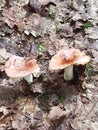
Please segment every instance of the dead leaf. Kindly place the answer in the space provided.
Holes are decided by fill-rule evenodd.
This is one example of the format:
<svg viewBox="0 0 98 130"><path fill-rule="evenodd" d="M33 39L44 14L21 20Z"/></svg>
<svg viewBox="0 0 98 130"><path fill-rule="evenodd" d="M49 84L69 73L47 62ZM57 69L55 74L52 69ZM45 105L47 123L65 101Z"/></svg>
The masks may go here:
<svg viewBox="0 0 98 130"><path fill-rule="evenodd" d="M6 60L11 56L11 54L5 51L7 50L3 48L1 49L0 50L0 64L5 64Z"/></svg>
<svg viewBox="0 0 98 130"><path fill-rule="evenodd" d="M13 129L22 130L28 129L30 125L30 121L28 117L28 115L24 114L23 114L19 111L18 110L16 114L12 116L12 120L11 124L12 122L12 127Z"/></svg>
<svg viewBox="0 0 98 130"><path fill-rule="evenodd" d="M5 0L1 0L0 5L0 11L3 10L4 6L5 6L6 2Z"/></svg>
<svg viewBox="0 0 98 130"><path fill-rule="evenodd" d="M87 104L89 103L89 99L87 97L83 96L81 97L82 103Z"/></svg>
<svg viewBox="0 0 98 130"><path fill-rule="evenodd" d="M93 19L94 20L93 23L98 23L98 12L97 14L98 8L98 1L96 0L90 0L86 2L86 5L87 9L86 7L87 11L86 15L87 19Z"/></svg>
<svg viewBox="0 0 98 130"><path fill-rule="evenodd" d="M86 12L85 10L84 1L83 0L77 1L79 0L73 0L72 5L73 8L79 12L77 13L80 13L83 21L84 20L85 22L86 18L86 14L85 16Z"/></svg>
<svg viewBox="0 0 98 130"><path fill-rule="evenodd" d="M15 24L17 27L17 23L21 22L20 23L20 25L22 21L22 24L23 24L22 20L23 22L23 18L26 16L26 12L22 7L16 6L14 6L7 9L4 9L2 13L4 22L8 24L9 27L13 28Z"/></svg>
<svg viewBox="0 0 98 130"><path fill-rule="evenodd" d="M31 34L36 37L36 36L41 35L43 35L47 33L54 33L56 30L55 22L52 22L52 21L45 18L43 18L37 14L35 13L32 14L27 17L26 16L26 11L24 11L24 10L21 6L21 8L17 6L14 6L8 9L4 9L2 15L3 15L3 19L5 23L7 23L9 27L13 28L15 24L17 26L20 31L24 31L27 35Z"/></svg>
<svg viewBox="0 0 98 130"><path fill-rule="evenodd" d="M73 30L71 26L70 27L70 23L64 23L66 24L62 24L58 26L58 31L60 31L60 36L63 37L72 37L73 35Z"/></svg>
<svg viewBox="0 0 98 130"><path fill-rule="evenodd" d="M35 111L36 106L35 101L34 99L26 97L21 97L17 99L17 105L20 110L24 113L26 113L26 112L30 114L33 114Z"/></svg>
<svg viewBox="0 0 98 130"><path fill-rule="evenodd" d="M82 19L81 15L77 12L74 12L73 17L71 19L74 21L81 20Z"/></svg>
<svg viewBox="0 0 98 130"><path fill-rule="evenodd" d="M28 4L29 2L29 0L20 0L22 1L18 0L13 1L9 2L13 5L16 4L19 6L24 6Z"/></svg>
<svg viewBox="0 0 98 130"><path fill-rule="evenodd" d="M38 93L36 92L41 93L43 93L42 83L35 83L35 84L31 86L31 91L32 89L34 93Z"/></svg>
<svg viewBox="0 0 98 130"><path fill-rule="evenodd" d="M48 3L52 3L56 5L59 1L60 0L30 0L30 4L33 10L34 8L35 12L38 12L36 13L41 14L41 10L42 11L44 6L50 4Z"/></svg>
<svg viewBox="0 0 98 130"><path fill-rule="evenodd" d="M85 32L88 36L89 38L94 39L98 39L98 27L97 26L93 27L90 27L86 29L85 27Z"/></svg>
<svg viewBox="0 0 98 130"><path fill-rule="evenodd" d="M92 67L93 65L93 70L96 72L98 72L98 51L97 50L93 50L92 48L92 54L94 58L93 59L93 64Z"/></svg>
<svg viewBox="0 0 98 130"><path fill-rule="evenodd" d="M46 116L48 120L52 121L51 122L59 119L65 116L68 116L66 115L70 112L68 110L64 110L66 111L62 110L59 106L53 106L50 111L48 115Z"/></svg>
<svg viewBox="0 0 98 130"><path fill-rule="evenodd" d="M10 121L11 120L11 116L14 114L15 114L13 110L10 110L6 115L2 116L0 120L0 124L6 123Z"/></svg>

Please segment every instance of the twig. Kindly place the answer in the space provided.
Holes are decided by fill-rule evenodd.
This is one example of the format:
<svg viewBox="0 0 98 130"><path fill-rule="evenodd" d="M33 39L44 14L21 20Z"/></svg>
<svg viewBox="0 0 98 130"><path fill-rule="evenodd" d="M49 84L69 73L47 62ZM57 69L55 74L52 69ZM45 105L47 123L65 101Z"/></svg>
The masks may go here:
<svg viewBox="0 0 98 130"><path fill-rule="evenodd" d="M90 114L96 105L98 101L98 100L97 100L89 111L86 115L82 120L82 121L86 119Z"/></svg>
<svg viewBox="0 0 98 130"><path fill-rule="evenodd" d="M4 58L1 54L0 57L4 59L6 62L6 58Z"/></svg>

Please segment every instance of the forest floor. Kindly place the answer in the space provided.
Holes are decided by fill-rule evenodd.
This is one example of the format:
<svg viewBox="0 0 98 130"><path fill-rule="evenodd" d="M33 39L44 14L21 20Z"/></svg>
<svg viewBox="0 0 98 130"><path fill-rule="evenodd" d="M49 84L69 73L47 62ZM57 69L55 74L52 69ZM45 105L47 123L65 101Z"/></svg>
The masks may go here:
<svg viewBox="0 0 98 130"><path fill-rule="evenodd" d="M98 130L98 1L96 0L13 0L1 0L0 5L0 130ZM49 71L48 68L49 62L53 55L57 52L63 48L75 48L79 49L89 55L91 59L89 63L84 66L74 66L74 79L70 81L65 81L63 77L64 70L61 70L53 72ZM36 77L34 77L33 83L29 84L23 79L18 80L8 77L3 68L10 55L15 55L23 57L34 57L37 61L40 67L40 74Z"/></svg>

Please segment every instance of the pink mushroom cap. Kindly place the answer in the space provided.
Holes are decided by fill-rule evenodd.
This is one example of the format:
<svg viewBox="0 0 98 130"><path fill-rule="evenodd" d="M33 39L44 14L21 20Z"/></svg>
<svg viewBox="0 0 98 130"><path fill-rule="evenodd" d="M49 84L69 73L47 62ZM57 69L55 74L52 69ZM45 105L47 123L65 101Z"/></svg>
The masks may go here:
<svg viewBox="0 0 98 130"><path fill-rule="evenodd" d="M52 58L49 63L49 70L54 70L63 69L71 65L83 65L87 64L90 60L90 57L85 54L85 53L80 51L79 49L72 48L70 49L66 49L68 50L63 49L57 52L57 54L55 54Z"/></svg>
<svg viewBox="0 0 98 130"><path fill-rule="evenodd" d="M22 57L17 56L13 55L14 56L11 56L8 60L5 65L5 71L8 76L14 78L24 77L28 75L34 73L32 74L36 73L39 73L40 69L38 65L36 60L34 59L25 59Z"/></svg>

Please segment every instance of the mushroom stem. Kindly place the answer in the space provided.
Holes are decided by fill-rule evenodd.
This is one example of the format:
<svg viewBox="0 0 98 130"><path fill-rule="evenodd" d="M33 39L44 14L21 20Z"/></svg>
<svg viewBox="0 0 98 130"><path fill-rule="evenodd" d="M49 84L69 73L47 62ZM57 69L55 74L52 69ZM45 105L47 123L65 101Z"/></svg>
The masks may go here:
<svg viewBox="0 0 98 130"><path fill-rule="evenodd" d="M68 66L68 67L64 69L64 78L67 82L68 81L72 80L74 76L73 75L73 65L72 65Z"/></svg>
<svg viewBox="0 0 98 130"><path fill-rule="evenodd" d="M30 84L33 82L33 75L31 74L28 75L23 78Z"/></svg>

